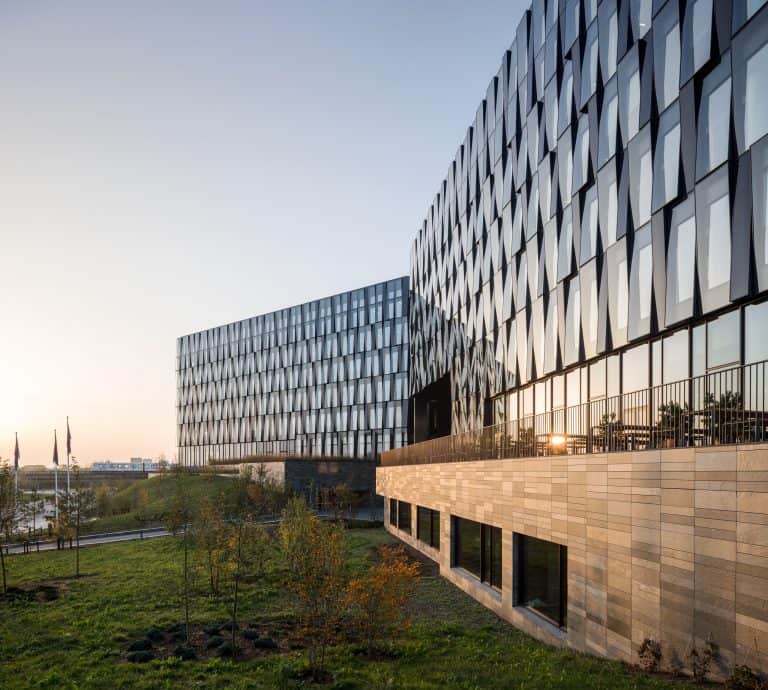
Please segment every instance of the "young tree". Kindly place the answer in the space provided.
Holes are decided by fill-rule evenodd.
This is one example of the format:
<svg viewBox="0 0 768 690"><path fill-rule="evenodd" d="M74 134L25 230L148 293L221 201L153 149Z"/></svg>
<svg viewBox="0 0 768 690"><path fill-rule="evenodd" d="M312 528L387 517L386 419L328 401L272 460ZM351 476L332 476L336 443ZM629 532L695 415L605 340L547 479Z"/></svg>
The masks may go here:
<svg viewBox="0 0 768 690"><path fill-rule="evenodd" d="M264 527L254 522L249 517L238 521L237 525L230 532L228 555L228 561L226 572L230 575L232 596L230 611L232 624L231 629L231 640L233 651L237 653L237 643L236 632L238 624L240 584L246 578L253 575L260 576L263 572L264 563L271 541L269 535Z"/></svg>
<svg viewBox="0 0 768 690"><path fill-rule="evenodd" d="M201 504L192 525L194 547L199 565L206 573L209 585L209 593L211 597L217 597L220 592L220 580L227 563L230 544L230 529L224 518L224 514L220 506L220 501L215 505L207 498Z"/></svg>
<svg viewBox="0 0 768 690"><path fill-rule="evenodd" d="M173 488L172 498L169 510L166 516L166 523L170 532L181 541L183 552L182 583L182 595L185 625L185 633L187 644L190 640L190 617L189 613L190 595L190 571L189 567L190 535L190 523L194 516L193 504L184 472L181 468L177 468L172 474Z"/></svg>
<svg viewBox="0 0 768 690"><path fill-rule="evenodd" d="M294 593L300 621L298 634L307 649L309 666L314 679L318 680L324 666L327 647L336 636L343 609L346 566L342 531L338 526L324 522L308 509L303 500L296 498L290 500L283 513L283 518L279 530L280 541L288 564L287 588Z"/></svg>
<svg viewBox="0 0 768 690"><path fill-rule="evenodd" d="M379 562L371 567L363 576L351 580L347 590L349 610L349 622L353 633L366 644L368 655L370 659L381 641L408 626L407 605L412 595L420 571L418 563L409 561L404 550L398 546L381 546L379 550Z"/></svg>
<svg viewBox="0 0 768 690"><path fill-rule="evenodd" d="M20 494L17 499L20 503L20 511L24 524L28 532L34 534L37 528L37 516L44 511L44 501L40 496L36 485L25 500Z"/></svg>
<svg viewBox="0 0 768 690"><path fill-rule="evenodd" d="M2 590L4 595L7 591L7 576L4 550L11 538L18 522L18 510L17 495L13 472L7 462L0 460L0 568L2 572Z"/></svg>
<svg viewBox="0 0 768 690"><path fill-rule="evenodd" d="M66 537L75 539L75 576L80 577L80 536L82 523L93 515L95 510L95 492L91 487L83 485L79 466L75 463L72 467L73 487L66 499L60 512L59 525L60 535Z"/></svg>
<svg viewBox="0 0 768 690"><path fill-rule="evenodd" d="M335 520L347 519L351 519L354 509L357 505L358 501L358 497L348 484L341 482L335 486L331 495L331 509Z"/></svg>
<svg viewBox="0 0 768 690"><path fill-rule="evenodd" d="M103 483L96 488L95 497L95 512L100 517L105 517L111 514L111 491L108 485Z"/></svg>
<svg viewBox="0 0 768 690"><path fill-rule="evenodd" d="M279 514L286 505L288 497L283 485L268 474L264 463L260 463L257 467L248 474L244 484L246 491L245 511L256 517L261 517Z"/></svg>

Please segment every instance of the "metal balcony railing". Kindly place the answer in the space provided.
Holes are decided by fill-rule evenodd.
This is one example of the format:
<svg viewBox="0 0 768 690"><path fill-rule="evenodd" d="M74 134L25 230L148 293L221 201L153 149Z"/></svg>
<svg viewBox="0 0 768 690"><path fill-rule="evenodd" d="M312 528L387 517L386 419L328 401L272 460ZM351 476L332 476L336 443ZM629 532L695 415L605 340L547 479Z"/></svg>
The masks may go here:
<svg viewBox="0 0 768 690"><path fill-rule="evenodd" d="M767 361L721 370L684 380L517 419L476 430L414 444L382 453L381 464L386 466L597 453L635 451L665 448L698 447L732 444L768 442L768 403L766 387Z"/></svg>

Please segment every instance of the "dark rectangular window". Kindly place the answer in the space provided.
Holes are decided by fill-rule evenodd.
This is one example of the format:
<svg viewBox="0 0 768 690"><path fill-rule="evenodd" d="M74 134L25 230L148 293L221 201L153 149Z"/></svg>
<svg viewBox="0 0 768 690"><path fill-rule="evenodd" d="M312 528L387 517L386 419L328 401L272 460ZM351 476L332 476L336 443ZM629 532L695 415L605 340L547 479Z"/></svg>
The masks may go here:
<svg viewBox="0 0 768 690"><path fill-rule="evenodd" d="M514 534L515 562L515 584L514 605L527 607L561 628L566 628L567 596L567 548L558 544L519 534Z"/></svg>
<svg viewBox="0 0 768 690"><path fill-rule="evenodd" d="M398 501L398 525L399 529L410 534L411 532L411 504L407 502Z"/></svg>
<svg viewBox="0 0 768 690"><path fill-rule="evenodd" d="M397 500L393 498L389 498L389 524L393 526L397 526Z"/></svg>
<svg viewBox="0 0 768 690"><path fill-rule="evenodd" d="M421 541L436 549L440 549L440 515L439 511L434 510L417 505L417 538Z"/></svg>
<svg viewBox="0 0 768 690"><path fill-rule="evenodd" d="M491 586L500 589L502 584L501 571L501 528L490 526L466 519L453 516L452 521L453 551L453 567L460 567Z"/></svg>

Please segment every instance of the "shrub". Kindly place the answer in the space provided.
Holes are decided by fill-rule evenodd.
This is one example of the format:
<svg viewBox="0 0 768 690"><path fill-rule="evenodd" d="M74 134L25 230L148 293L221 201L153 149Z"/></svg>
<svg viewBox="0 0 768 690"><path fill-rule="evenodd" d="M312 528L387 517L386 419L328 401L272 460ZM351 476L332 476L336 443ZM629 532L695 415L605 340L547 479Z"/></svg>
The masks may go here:
<svg viewBox="0 0 768 690"><path fill-rule="evenodd" d="M380 562L370 567L367 573L361 577L353 579L349 584L347 592L349 611L349 622L352 633L365 642L369 657L372 657L377 644L397 631L408 627L407 605L414 589L419 572L419 564L408 560L405 550L399 546L381 546L379 550Z"/></svg>
<svg viewBox="0 0 768 690"><path fill-rule="evenodd" d="M297 635L307 649L309 670L315 681L324 676L325 655L327 648L338 635L338 628L343 609L346 562L341 528L324 522L311 512L302 499L292 499L284 511L279 531L280 540L288 565L287 587L294 594L299 620Z"/></svg>
<svg viewBox="0 0 768 690"><path fill-rule="evenodd" d="M731 674L726 681L725 686L727 690L768 690L768 683L764 680L748 665L743 664L735 666Z"/></svg>
<svg viewBox="0 0 768 690"><path fill-rule="evenodd" d="M719 646L713 641L711 633L704 645L703 650L699 651L694 643L688 656L691 666L692 673L695 681L702 684L706 679L713 661L718 657L719 651Z"/></svg>
<svg viewBox="0 0 768 690"><path fill-rule="evenodd" d="M638 653L641 668L648 673L652 673L658 670L662 657L662 652L660 643L653 639L646 637L642 642L639 648Z"/></svg>

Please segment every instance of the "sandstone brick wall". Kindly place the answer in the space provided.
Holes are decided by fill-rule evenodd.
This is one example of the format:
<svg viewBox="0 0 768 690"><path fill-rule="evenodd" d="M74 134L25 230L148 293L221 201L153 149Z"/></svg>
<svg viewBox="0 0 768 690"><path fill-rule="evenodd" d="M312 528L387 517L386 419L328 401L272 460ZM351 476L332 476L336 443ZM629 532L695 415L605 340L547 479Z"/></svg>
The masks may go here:
<svg viewBox="0 0 768 690"><path fill-rule="evenodd" d="M677 657L687 666L686 656L693 643L702 646L710 633L721 649L720 672L725 674L733 663L745 663L768 673L768 446L760 445L737 446L486 461L377 468L377 493L413 503L411 537L385 523L391 532L437 560L443 575L511 623L544 641L635 663L638 648L645 636L662 642L665 664ZM512 606L514 531L568 546L568 626L564 633L528 611ZM450 569L451 514L502 527L503 553L502 592L493 590L462 571ZM441 549L439 553L416 540L416 505L441 511Z"/></svg>

